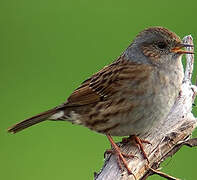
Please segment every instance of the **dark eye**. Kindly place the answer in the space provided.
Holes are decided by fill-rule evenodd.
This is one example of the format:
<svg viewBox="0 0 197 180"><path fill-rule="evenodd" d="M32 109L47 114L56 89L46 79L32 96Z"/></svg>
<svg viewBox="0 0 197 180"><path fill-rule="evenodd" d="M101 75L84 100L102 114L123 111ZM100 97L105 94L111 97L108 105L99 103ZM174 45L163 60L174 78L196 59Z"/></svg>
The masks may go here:
<svg viewBox="0 0 197 180"><path fill-rule="evenodd" d="M165 49L167 46L168 45L164 42L158 42L157 44L158 48L163 49Z"/></svg>

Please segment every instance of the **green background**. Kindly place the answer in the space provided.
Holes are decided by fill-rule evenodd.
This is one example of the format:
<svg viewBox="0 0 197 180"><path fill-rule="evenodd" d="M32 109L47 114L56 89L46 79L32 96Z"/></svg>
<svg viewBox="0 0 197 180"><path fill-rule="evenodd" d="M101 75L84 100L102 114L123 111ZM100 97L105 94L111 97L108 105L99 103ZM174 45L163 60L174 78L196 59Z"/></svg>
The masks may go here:
<svg viewBox="0 0 197 180"><path fill-rule="evenodd" d="M0 7L0 101L1 116L0 125L0 179L5 180L48 180L79 179L84 180L93 179L93 172L98 171L103 163L103 153L110 146L105 136L93 132L86 128L65 122L45 122L15 135L7 134L6 129L12 124L64 102L69 95L81 82L116 58L130 43L137 33L147 27L157 25L166 27L172 30L182 37L188 34L192 34L196 43L197 31L196 21L197 13L196 9L197 5L196 1L166 1L150 0L146 1L118 0L39 0L0 0ZM196 149L184 147L174 156L162 164L163 171L177 177L189 180L195 179L197 155ZM156 176L149 179L161 179Z"/></svg>

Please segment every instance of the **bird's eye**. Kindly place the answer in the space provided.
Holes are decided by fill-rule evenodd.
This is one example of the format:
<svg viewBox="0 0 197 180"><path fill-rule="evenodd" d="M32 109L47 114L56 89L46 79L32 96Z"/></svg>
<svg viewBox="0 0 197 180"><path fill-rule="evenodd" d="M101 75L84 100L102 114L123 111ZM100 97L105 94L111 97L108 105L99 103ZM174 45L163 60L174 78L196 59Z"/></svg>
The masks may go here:
<svg viewBox="0 0 197 180"><path fill-rule="evenodd" d="M163 49L165 49L167 46L168 45L164 42L158 42L157 44L158 48Z"/></svg>

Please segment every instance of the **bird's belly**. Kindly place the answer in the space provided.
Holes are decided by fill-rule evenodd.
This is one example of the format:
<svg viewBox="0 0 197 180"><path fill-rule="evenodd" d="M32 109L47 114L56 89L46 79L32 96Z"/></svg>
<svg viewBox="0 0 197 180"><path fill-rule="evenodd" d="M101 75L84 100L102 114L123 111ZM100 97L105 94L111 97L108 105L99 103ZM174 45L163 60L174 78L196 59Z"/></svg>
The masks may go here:
<svg viewBox="0 0 197 180"><path fill-rule="evenodd" d="M139 135L141 135L148 132L151 128L154 128L157 123L161 123L167 116L169 114L170 110L172 107L178 94L178 91L174 91L169 93L170 94L166 94L169 90L165 89L167 91L161 93L156 96L152 97L147 97L143 99L140 103L140 105L136 107L131 111L128 114L124 113L126 114L120 116L114 117L113 122L120 122L119 126L116 127L110 130L108 133L113 136L126 136L134 134Z"/></svg>
<svg viewBox="0 0 197 180"><path fill-rule="evenodd" d="M155 82L151 83L154 84L154 87L148 89L150 89L143 98L138 100L137 105L133 110L123 116L116 117L116 121L122 122L116 128L112 129L109 133L115 136L125 136L134 134L138 135L142 135L148 132L152 128L154 128L157 124L162 122L166 118L175 102L175 101L178 96L180 89L183 77L183 70L182 65L174 71L170 71L167 73L160 71L158 73L158 78Z"/></svg>

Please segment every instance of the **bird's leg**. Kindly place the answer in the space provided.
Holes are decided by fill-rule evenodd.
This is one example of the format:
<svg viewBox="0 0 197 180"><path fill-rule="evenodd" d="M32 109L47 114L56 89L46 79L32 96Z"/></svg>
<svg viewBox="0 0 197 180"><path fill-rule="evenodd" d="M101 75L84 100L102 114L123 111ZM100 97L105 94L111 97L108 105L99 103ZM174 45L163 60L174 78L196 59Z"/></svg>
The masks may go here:
<svg viewBox="0 0 197 180"><path fill-rule="evenodd" d="M132 135L127 138L123 138L122 142L126 143L127 142L133 140L134 140L139 149L140 150L141 150L143 156L147 161L149 164L149 160L147 155L145 151L144 150L143 143L150 144L152 145L149 141L141 139L137 136L136 135Z"/></svg>
<svg viewBox="0 0 197 180"><path fill-rule="evenodd" d="M122 163L126 169L128 173L128 174L132 174L135 178L134 174L133 174L128 166L127 161L126 163L125 157L127 158L136 157L133 155L129 155L121 152L120 148L118 147L110 135L106 135L112 146L112 150L107 150L106 153L111 153L115 155L116 155L118 165L121 170L122 168Z"/></svg>

